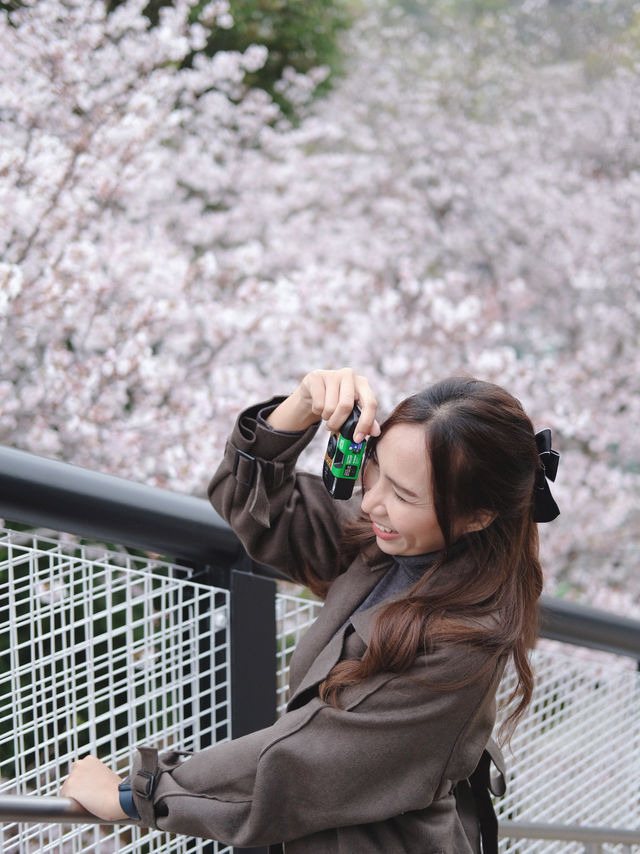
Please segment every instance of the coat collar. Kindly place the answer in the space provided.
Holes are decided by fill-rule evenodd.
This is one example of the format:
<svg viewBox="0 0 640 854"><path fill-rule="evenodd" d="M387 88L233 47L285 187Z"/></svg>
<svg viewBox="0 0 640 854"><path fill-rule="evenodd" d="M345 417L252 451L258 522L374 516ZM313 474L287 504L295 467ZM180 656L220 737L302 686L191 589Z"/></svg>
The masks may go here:
<svg viewBox="0 0 640 854"><path fill-rule="evenodd" d="M391 560L379 550L379 555L366 556L360 555L346 572L334 581L320 614L299 643L291 663L290 680L291 704L303 693L323 681L341 657L347 623L351 624L365 645L369 645L375 621L381 609L391 602L402 599L406 594L404 590L365 610L355 613L357 608L380 580L382 571L389 567ZM446 574L468 571L468 559L463 548L459 548L452 562L446 562ZM439 583L438 572L429 584L430 589L437 589Z"/></svg>
<svg viewBox="0 0 640 854"><path fill-rule="evenodd" d="M290 678L291 700L310 687L322 681L340 658L344 631L340 631L357 608L379 581L382 571L390 564L388 559L373 566L359 556L352 564L347 572L339 576L333 583L318 617L299 642L291 662Z"/></svg>

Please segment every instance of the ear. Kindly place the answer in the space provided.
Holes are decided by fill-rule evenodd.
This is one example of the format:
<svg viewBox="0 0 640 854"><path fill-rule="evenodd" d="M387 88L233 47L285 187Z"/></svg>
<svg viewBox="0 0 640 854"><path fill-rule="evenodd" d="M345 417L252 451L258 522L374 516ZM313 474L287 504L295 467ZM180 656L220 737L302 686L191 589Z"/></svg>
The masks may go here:
<svg viewBox="0 0 640 854"><path fill-rule="evenodd" d="M497 517L497 512L486 510L478 510L473 516L469 517L463 529L463 533L466 534L486 529Z"/></svg>

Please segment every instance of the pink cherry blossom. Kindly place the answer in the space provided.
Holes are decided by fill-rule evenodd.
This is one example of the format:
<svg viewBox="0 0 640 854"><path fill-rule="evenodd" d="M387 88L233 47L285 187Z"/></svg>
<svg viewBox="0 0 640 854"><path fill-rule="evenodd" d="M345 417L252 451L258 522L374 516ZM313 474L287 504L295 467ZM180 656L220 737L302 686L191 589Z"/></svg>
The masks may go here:
<svg viewBox="0 0 640 854"><path fill-rule="evenodd" d="M370 377L383 410L430 379L461 370L501 383L520 397L538 427L551 426L562 460L554 492L563 512L558 521L541 530L548 590L633 612L640 612L639 553L640 341L640 94L637 51L629 39L602 48L610 65L592 78L578 59L557 61L555 31L538 32L542 4L518 22L506 12L465 28L434 3L432 14L446 35L386 3L369 1L345 41L347 68L324 99L311 99L327 68L304 75L288 69L279 86L301 110L297 123L285 118L263 90L247 90L243 78L267 59L263 48L198 58L191 68L179 68L181 58L202 43L202 30L187 23L188 2L176 2L151 29L142 14L144 0L129 0L108 17L99 1L39 0L0 18L3 85L0 94L0 328L2 339L0 442L92 468L202 496L236 412L253 400L288 392L310 368L352 366ZM207 22L231 26L229 3L209 3ZM318 469L322 436L304 457L305 466ZM518 26L537 37L518 42Z"/></svg>

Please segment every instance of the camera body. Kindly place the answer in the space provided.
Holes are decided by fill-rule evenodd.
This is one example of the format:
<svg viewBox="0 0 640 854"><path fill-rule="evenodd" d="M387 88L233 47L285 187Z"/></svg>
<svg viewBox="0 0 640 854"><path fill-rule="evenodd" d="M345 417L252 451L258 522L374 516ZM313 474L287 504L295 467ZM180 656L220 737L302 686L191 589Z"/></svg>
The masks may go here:
<svg viewBox="0 0 640 854"><path fill-rule="evenodd" d="M361 412L359 407L355 406L351 413L338 432L333 432L330 436L325 454L323 469L323 481L330 495L335 499L346 500L351 497L363 460L367 441L356 443L352 440Z"/></svg>

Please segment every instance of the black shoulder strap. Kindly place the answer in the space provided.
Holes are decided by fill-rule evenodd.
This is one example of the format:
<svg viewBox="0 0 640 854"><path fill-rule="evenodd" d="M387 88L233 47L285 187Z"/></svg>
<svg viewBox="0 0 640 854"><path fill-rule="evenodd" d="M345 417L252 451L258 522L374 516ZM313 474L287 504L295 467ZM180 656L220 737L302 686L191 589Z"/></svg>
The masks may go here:
<svg viewBox="0 0 640 854"><path fill-rule="evenodd" d="M498 854L498 822L490 795L502 796L506 790L505 768L502 754L496 743L491 739L487 745L476 768L469 778L458 783L455 790L457 805L463 825L474 848L483 854ZM475 807L476 826L470 828L469 813ZM492 765L496 767L492 774Z"/></svg>
<svg viewBox="0 0 640 854"><path fill-rule="evenodd" d="M470 787L474 797L482 844L482 854L498 854L498 824L490 794L490 773L491 757L487 750L485 750L475 770L469 778Z"/></svg>

